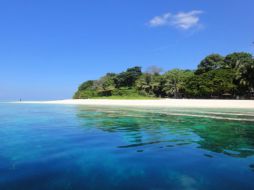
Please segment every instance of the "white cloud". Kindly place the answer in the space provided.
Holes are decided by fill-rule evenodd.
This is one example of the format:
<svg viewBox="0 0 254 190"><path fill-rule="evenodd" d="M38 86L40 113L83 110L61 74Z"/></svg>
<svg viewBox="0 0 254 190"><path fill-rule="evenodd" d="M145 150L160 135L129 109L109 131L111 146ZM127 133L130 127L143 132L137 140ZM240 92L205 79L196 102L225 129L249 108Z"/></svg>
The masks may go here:
<svg viewBox="0 0 254 190"><path fill-rule="evenodd" d="M166 13L160 16L156 16L149 21L149 26L153 27L166 26L172 26L185 30L187 30L191 28L196 26L200 26L200 20L199 15L203 13L203 11L197 10L192 10L194 11L186 12L180 12L176 14L168 13Z"/></svg>

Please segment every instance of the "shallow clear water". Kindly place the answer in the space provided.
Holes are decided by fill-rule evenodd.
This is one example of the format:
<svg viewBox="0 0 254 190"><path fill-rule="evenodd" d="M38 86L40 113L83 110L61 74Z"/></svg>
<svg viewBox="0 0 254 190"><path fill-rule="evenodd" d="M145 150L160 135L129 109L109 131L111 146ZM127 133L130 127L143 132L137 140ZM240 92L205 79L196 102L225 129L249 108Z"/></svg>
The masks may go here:
<svg viewBox="0 0 254 190"><path fill-rule="evenodd" d="M52 105L0 104L0 190L23 190L73 189L77 190L102 189L137 189L141 190L184 189L254 189L254 110L175 109L168 109L116 108Z"/></svg>

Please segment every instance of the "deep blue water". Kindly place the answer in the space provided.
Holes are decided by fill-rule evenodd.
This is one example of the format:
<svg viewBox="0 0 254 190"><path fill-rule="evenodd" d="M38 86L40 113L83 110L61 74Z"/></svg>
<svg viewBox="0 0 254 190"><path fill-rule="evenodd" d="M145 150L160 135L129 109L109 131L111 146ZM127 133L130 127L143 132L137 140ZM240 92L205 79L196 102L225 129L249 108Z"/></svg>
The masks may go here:
<svg viewBox="0 0 254 190"><path fill-rule="evenodd" d="M254 110L245 110L173 109L112 108L57 105L41 105L7 104L0 104L0 190L39 190L64 189L87 190L93 189L102 190L128 189L151 190L175 189L180 190L208 189L215 190L254 189Z"/></svg>

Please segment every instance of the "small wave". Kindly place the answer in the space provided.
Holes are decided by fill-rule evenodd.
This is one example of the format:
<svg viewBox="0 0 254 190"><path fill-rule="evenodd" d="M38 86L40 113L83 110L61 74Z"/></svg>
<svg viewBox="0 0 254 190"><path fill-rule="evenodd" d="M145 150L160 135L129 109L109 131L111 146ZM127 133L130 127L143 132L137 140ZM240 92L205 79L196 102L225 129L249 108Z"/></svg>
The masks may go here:
<svg viewBox="0 0 254 190"><path fill-rule="evenodd" d="M160 114L162 114L176 116L185 116L192 117L207 118L223 120L241 121L245 121L254 122L254 119L246 118L236 118L232 117L214 116L215 115L224 115L241 116L250 116L254 117L254 115L247 113L248 114L243 113L239 113L219 112L211 112L207 111L197 112L193 111L193 112L197 114L191 114L187 113L191 111L182 111L186 113L179 113L179 110L176 110L176 113L170 112L164 112L166 111L161 112L161 111L155 113ZM137 111L141 112L152 113L152 111L136 110ZM210 115L203 115L205 114L212 114ZM201 113L199 114L196 113Z"/></svg>
<svg viewBox="0 0 254 190"><path fill-rule="evenodd" d="M254 119L239 118L225 117L217 116L201 115L193 114L177 113L163 113L167 115L178 116L185 116L192 117L207 118L215 119L224 120L240 121L247 121L254 122Z"/></svg>
<svg viewBox="0 0 254 190"><path fill-rule="evenodd" d="M175 143L178 142L180 142L176 144L166 145L166 147L181 146L188 145L192 143L191 141L177 140L162 140L158 141L154 141L148 142L139 143L124 145L116 147L119 148L131 148L136 147L149 145L163 143L167 143L171 142Z"/></svg>
<svg viewBox="0 0 254 190"><path fill-rule="evenodd" d="M211 112L204 111L200 112L194 112L197 113L204 114L219 115L227 115L242 116L249 116L254 117L254 112L253 114L245 113L231 112Z"/></svg>

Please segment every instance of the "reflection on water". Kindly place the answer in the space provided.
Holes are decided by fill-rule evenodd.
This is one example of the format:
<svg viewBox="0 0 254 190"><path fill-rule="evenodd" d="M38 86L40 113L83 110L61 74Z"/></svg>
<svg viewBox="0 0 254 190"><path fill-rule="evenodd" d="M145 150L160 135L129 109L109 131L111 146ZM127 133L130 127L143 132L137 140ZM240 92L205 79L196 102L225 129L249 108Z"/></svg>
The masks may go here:
<svg viewBox="0 0 254 190"><path fill-rule="evenodd" d="M169 143L170 146L178 146L193 143L199 144L199 148L205 149L210 151L224 154L235 157L246 157L254 155L254 128L252 120L254 119L254 111L252 114L248 112L247 114L236 112L229 112L219 113L214 112L191 110L155 110L142 110L134 111L126 108L117 110L115 107L113 112L113 108L109 109L103 108L96 108L85 109L80 106L77 116L80 118L89 118L89 120L82 120L86 123L81 124L87 126L91 125L95 126L101 130L109 132L125 132L124 135L128 141L127 145L118 146L118 148L127 148L150 145L150 144ZM214 115L222 115L222 117L214 118ZM188 114L190 111L195 114ZM242 122L236 122L235 119L236 119ZM178 115L171 115L174 113Z"/></svg>
<svg viewBox="0 0 254 190"><path fill-rule="evenodd" d="M0 189L24 189L28 190L33 189L113 189L203 189L254 189L254 110L223 110L201 109L145 109L72 106L40 105L13 105L3 104L0 113Z"/></svg>

